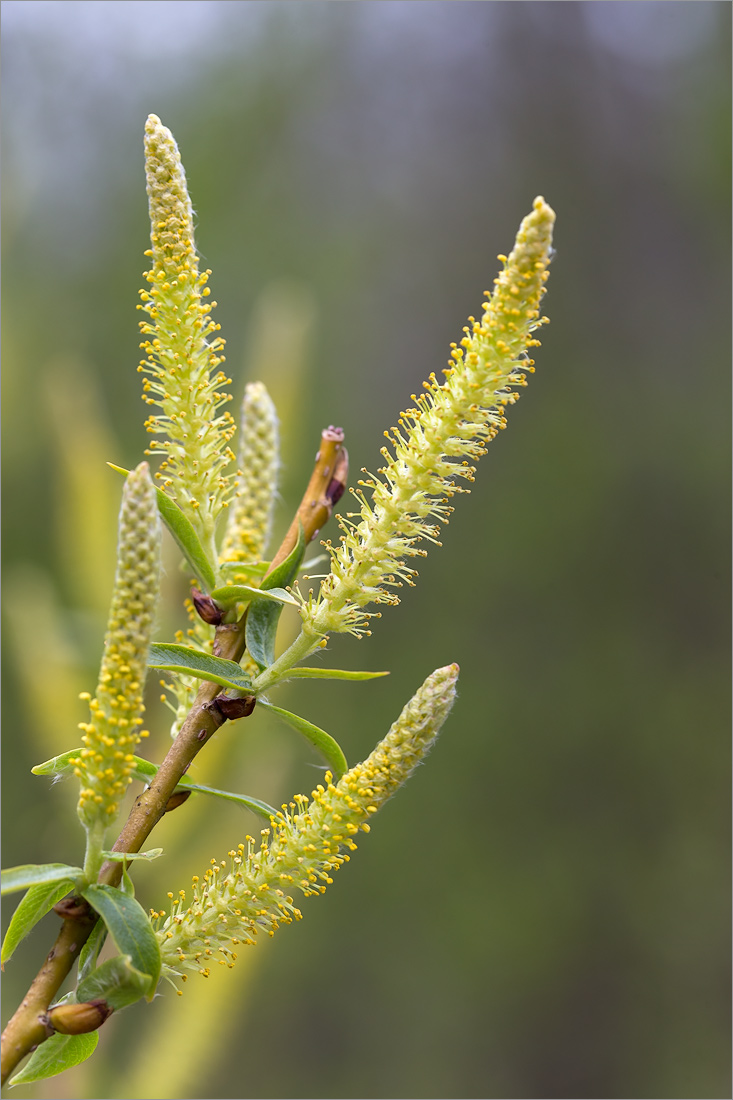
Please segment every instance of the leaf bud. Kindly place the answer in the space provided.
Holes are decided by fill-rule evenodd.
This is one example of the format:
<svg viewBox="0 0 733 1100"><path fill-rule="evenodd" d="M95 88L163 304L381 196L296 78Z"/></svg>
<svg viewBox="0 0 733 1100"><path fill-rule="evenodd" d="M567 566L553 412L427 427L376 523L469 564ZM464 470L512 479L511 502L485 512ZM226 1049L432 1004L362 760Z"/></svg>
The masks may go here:
<svg viewBox="0 0 733 1100"><path fill-rule="evenodd" d="M214 703L225 719L233 721L243 717L247 717L252 714L256 701L256 696L230 697L222 694L216 697Z"/></svg>
<svg viewBox="0 0 733 1100"><path fill-rule="evenodd" d="M198 588L193 587L191 591L191 598L197 613L202 620L208 624L218 626L222 620L222 611L213 599L209 595L202 593Z"/></svg>
<svg viewBox="0 0 733 1100"><path fill-rule="evenodd" d="M166 804L164 811L166 813L176 809L188 800L191 794L191 790L182 789L178 789L170 796Z"/></svg>
<svg viewBox="0 0 733 1100"><path fill-rule="evenodd" d="M72 1035L88 1033L97 1030L111 1014L113 1010L104 999L97 999L89 1002L59 1004L49 1009L46 1015L46 1022L54 1031L64 1034Z"/></svg>

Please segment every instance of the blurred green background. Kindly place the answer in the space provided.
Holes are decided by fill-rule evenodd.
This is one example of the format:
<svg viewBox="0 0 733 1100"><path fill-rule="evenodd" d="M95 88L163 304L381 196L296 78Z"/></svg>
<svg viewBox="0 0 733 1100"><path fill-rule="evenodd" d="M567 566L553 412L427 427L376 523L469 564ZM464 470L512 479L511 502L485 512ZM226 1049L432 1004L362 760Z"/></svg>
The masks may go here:
<svg viewBox="0 0 733 1100"><path fill-rule="evenodd" d="M143 120L153 111L173 130L182 151L237 396L247 378L264 377L278 402L287 438L278 531L283 532L306 480L322 426L343 424L354 470L378 465L382 435L426 375L439 371L538 192L557 210L556 247L536 376L480 466L477 481L397 609L387 609L368 640L334 639L333 665L393 670L374 684L299 685L286 702L338 736L351 760L364 757L431 669L455 660L461 665L459 701L429 762L385 811L324 899L304 903L304 919L223 972L120 1014L102 1028L98 1055L79 1070L13 1096L87 1098L729 1097L729 703L730 7L729 3L275 2L3 2L3 6L4 176L4 864L80 858L73 787L30 776L31 765L77 743L78 690L93 689L106 613L121 481L103 463L136 464L144 447L136 305L148 233L142 150ZM312 787L320 774L297 737L255 720L225 729L196 765L198 778L276 801ZM260 824L243 810L193 799L154 833L167 855L135 876L142 904L157 905ZM11 1013L55 934L47 917L6 969L3 1020ZM152 756L165 752L169 716L151 689ZM181 590L175 554L170 552L166 586ZM160 638L182 624L168 612Z"/></svg>

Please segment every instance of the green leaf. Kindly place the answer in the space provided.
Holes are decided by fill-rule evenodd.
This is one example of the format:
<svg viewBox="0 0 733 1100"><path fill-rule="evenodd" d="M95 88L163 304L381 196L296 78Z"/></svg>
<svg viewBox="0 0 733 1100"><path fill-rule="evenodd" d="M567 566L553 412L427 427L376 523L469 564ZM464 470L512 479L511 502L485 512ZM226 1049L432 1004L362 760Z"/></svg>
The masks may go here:
<svg viewBox="0 0 733 1100"><path fill-rule="evenodd" d="M274 662L275 641L281 605L272 605L260 601L250 606L247 617L245 631L246 647L249 654L257 664L261 671Z"/></svg>
<svg viewBox="0 0 733 1100"><path fill-rule="evenodd" d="M228 573L241 574L253 577L261 577L265 575L270 565L269 561L243 562L228 561L219 563L219 571L222 573Z"/></svg>
<svg viewBox="0 0 733 1100"><path fill-rule="evenodd" d="M279 619L282 609L282 604L272 604L260 599L252 603L247 615L245 635L247 651L261 669L267 668L275 660L275 643ZM294 580L304 555L306 543L303 527L299 524L298 541L288 557L263 579L259 592L275 589L284 589Z"/></svg>
<svg viewBox="0 0 733 1100"><path fill-rule="evenodd" d="M133 898L135 897L135 889L133 881L129 874L128 868L126 863L124 863L122 869L122 876L119 889L120 888L121 892Z"/></svg>
<svg viewBox="0 0 733 1100"><path fill-rule="evenodd" d="M177 786L193 792L215 796L241 805L269 820L277 811L267 803L251 796L221 790L196 783L187 776L182 776ZM68 763L69 758L76 758L81 751L80 747L47 761L33 769L34 774L63 774L72 770L74 766ZM135 756L133 760L132 773L135 778L146 783L157 774L158 766L146 759ZM106 858L118 860L141 859L154 859L163 849L153 849L146 853L131 853L104 852ZM238 690L242 690L242 686L238 686Z"/></svg>
<svg viewBox="0 0 733 1100"><path fill-rule="evenodd" d="M134 756L133 759L133 773L136 778L147 782L148 779L156 775L160 767L147 759Z"/></svg>
<svg viewBox="0 0 733 1100"><path fill-rule="evenodd" d="M286 588L293 581L296 576L304 555L306 545L304 529L299 522L298 540L291 553L270 573L264 578L259 591L280 587Z"/></svg>
<svg viewBox="0 0 733 1100"><path fill-rule="evenodd" d="M85 1061L95 1050L99 1037L98 1030L86 1034L72 1035L54 1034L40 1045L23 1068L10 1080L9 1085L26 1084L54 1076Z"/></svg>
<svg viewBox="0 0 733 1100"><path fill-rule="evenodd" d="M391 674L387 671L372 672L366 671L352 671L312 667L292 668L287 674L283 676L281 682L294 678L303 679L337 679L353 681L361 681L385 676Z"/></svg>
<svg viewBox="0 0 733 1100"><path fill-rule="evenodd" d="M48 864L33 864L23 865L2 871L1 882L1 891L3 895L43 884L59 883L65 881L70 883L70 888L74 885L76 880L83 872L82 868L61 863L50 863Z"/></svg>
<svg viewBox="0 0 733 1100"><path fill-rule="evenodd" d="M306 738L321 754L327 762L337 779L348 770L348 764L338 742L323 730L299 716L259 699L258 706L263 706L277 715Z"/></svg>
<svg viewBox="0 0 733 1100"><path fill-rule="evenodd" d="M161 847L152 849L146 852L128 853L109 850L103 850L102 854L106 859L119 862L125 862L133 860L153 860L159 857L163 853L164 849Z"/></svg>
<svg viewBox="0 0 733 1100"><path fill-rule="evenodd" d="M0 954L0 963L4 964L9 960L18 944L69 890L69 881L46 883L31 887L22 899L14 912L7 929Z"/></svg>
<svg viewBox="0 0 733 1100"><path fill-rule="evenodd" d="M64 753L51 758L35 766L31 770L32 774L37 775L49 775L53 776L62 775L66 775L72 773L76 765L74 761L78 759L83 750L83 746L79 746Z"/></svg>
<svg viewBox="0 0 733 1100"><path fill-rule="evenodd" d="M195 529L179 506L162 490L156 487L156 493L159 512L174 539L200 582L208 593L216 584L215 572L202 546ZM121 467L108 463L111 468L126 475L130 472Z"/></svg>
<svg viewBox="0 0 733 1100"><path fill-rule="evenodd" d="M225 791L191 782L186 782L187 777L183 776L178 785L194 792L215 796L241 805L262 816L268 820L272 816L276 816L277 812L274 808L265 802L254 798L253 797Z"/></svg>
<svg viewBox="0 0 733 1100"><path fill-rule="evenodd" d="M31 770L32 774L39 775L57 775L71 773L75 766L71 761L77 758L82 750L81 747L68 751L52 758L38 765L34 766Z"/></svg>
<svg viewBox="0 0 733 1100"><path fill-rule="evenodd" d="M176 789L182 788L197 793L215 796L241 805L267 819L276 815L277 811L267 803L249 796L225 791L198 784L193 781L187 776L181 776ZM134 770L137 778L147 781L157 773L158 766L149 761L135 756Z"/></svg>
<svg viewBox="0 0 733 1100"><path fill-rule="evenodd" d="M132 967L149 977L148 999L152 1000L160 973L161 965L160 951L156 937L147 915L140 904L133 898L108 885L89 885L81 894L102 918L121 954L130 956Z"/></svg>
<svg viewBox="0 0 733 1100"><path fill-rule="evenodd" d="M205 654L193 648L171 643L155 644L150 647L149 666L194 677L237 690L248 690L252 685L240 665L235 662L226 660Z"/></svg>
<svg viewBox="0 0 733 1100"><path fill-rule="evenodd" d="M300 606L299 602L283 588L264 589L246 585L225 585L214 590L210 594L213 599L222 604L238 602L246 602L254 600L269 600L278 602L282 604L290 604L294 606Z"/></svg>
<svg viewBox="0 0 733 1100"><path fill-rule="evenodd" d="M237 794L232 791L221 791L214 787L207 787L202 783L196 783L185 774L178 781L178 787L199 794L213 794L218 799L225 799L229 802L234 802L269 820L277 811L268 803L254 798L249 794ZM68 761L77 757L82 748L78 747L39 764L31 770L34 775L61 775L74 770L74 764ZM143 783L149 782L157 772L158 765L141 757L133 757L132 774ZM151 848L150 851L136 851L136 853L123 853L123 851L105 851L104 855L108 859L126 860L131 859L155 859L162 854L163 848ZM249 683L235 684L231 683L224 686L235 687L241 692Z"/></svg>
<svg viewBox="0 0 733 1100"><path fill-rule="evenodd" d="M111 1008L118 1010L143 998L148 994L150 985L150 976L134 968L130 955L119 955L104 962L81 981L76 991L77 1002L81 1003L103 998Z"/></svg>
<svg viewBox="0 0 733 1100"><path fill-rule="evenodd" d="M97 956L107 937L107 928L103 920L98 920L81 950L78 963L78 980L80 984L95 968Z"/></svg>

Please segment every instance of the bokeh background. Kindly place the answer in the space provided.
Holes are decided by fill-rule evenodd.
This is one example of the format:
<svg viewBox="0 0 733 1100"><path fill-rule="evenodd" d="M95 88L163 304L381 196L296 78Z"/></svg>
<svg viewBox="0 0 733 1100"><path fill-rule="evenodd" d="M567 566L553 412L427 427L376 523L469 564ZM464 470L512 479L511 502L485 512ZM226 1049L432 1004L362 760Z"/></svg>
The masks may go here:
<svg viewBox="0 0 733 1100"><path fill-rule="evenodd" d="M136 305L148 235L141 134L149 111L173 129L182 152L237 396L247 378L264 378L279 405L285 440L280 533L299 499L323 425L343 424L354 468L377 466L382 435L425 376L440 369L538 192L559 214L538 372L480 467L477 480L398 608L387 610L369 640L334 639L333 665L393 670L374 684L300 685L285 701L339 737L352 760L365 756L428 672L453 660L461 665L460 698L433 756L381 817L324 899L304 903L305 918L221 973L111 1018L94 1059L76 1071L13 1096L86 1098L303 1097L729 1097L729 655L730 5L726 3L280 2L3 2L4 122L4 864L80 858L73 786L30 776L31 765L77 742L78 690L93 689L111 579L120 482L104 463L136 464L144 448ZM225 729L196 765L198 778L276 801L313 786L320 774L298 738L255 719ZM260 824L243 810L193 799L155 832L167 855L135 876L142 904L157 905ZM4 981L6 1020L55 935L50 916L15 955ZM152 756L165 752L169 717L151 689ZM176 554L169 552L167 589L181 593ZM168 611L161 639L183 623Z"/></svg>

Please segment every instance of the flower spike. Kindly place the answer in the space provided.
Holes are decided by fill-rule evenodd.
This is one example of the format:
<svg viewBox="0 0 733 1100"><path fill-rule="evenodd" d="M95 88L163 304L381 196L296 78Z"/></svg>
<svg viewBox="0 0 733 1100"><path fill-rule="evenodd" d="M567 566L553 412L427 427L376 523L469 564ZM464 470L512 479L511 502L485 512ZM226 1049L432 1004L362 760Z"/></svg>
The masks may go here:
<svg viewBox="0 0 733 1100"><path fill-rule="evenodd" d="M236 429L231 413L218 410L232 398L220 388L231 381L219 368L224 340L214 335L220 327L208 316L217 303L207 303L209 270L200 273L194 241L192 209L180 156L174 137L155 115L149 115L145 130L146 169L151 227L151 270L145 275L151 290L141 292L141 307L150 319L140 322L145 356L137 369L145 374L143 401L162 410L149 416L145 426L150 434L167 437L155 440L146 453L165 456L156 477L195 527L213 566L216 561L214 534L217 517L227 507L233 491L229 476L223 472L235 457L228 445Z"/></svg>
<svg viewBox="0 0 733 1100"><path fill-rule="evenodd" d="M434 671L414 695L390 730L366 760L351 769L334 785L330 772L312 793L312 802L299 795L271 821L271 828L263 831L261 846L256 850L252 836L229 853L230 863L213 861L202 880L197 876L193 882L193 897L187 901L183 890L173 902L170 914L157 930L164 965L177 973L191 969L208 977L212 961L234 966L237 944L252 945L261 930L272 936L279 925L302 918L289 891L297 889L307 896L325 892L334 871L350 858L348 853L356 848L354 838L359 831L369 832L369 819L395 793L429 752L453 704L459 668L454 664Z"/></svg>
<svg viewBox="0 0 733 1100"><path fill-rule="evenodd" d="M265 386L258 381L246 385L242 404L236 499L231 509L221 554L222 561L256 561L264 557L271 533L279 463L278 421L274 406Z"/></svg>
<svg viewBox="0 0 733 1100"><path fill-rule="evenodd" d="M535 368L526 351L540 343L530 335L544 321L539 310L550 259L554 213L540 196L521 225L514 248L497 280L481 321L470 318L459 347L454 344L445 380L441 385L433 374L413 407L400 416L399 427L386 434L394 450L382 449L386 464L379 475L358 483L371 489L371 504L361 490L354 494L360 506L354 521L340 519L343 532L339 546L331 548L331 573L322 584L319 595L303 601L303 632L311 637L332 632L368 633L365 625L374 613L363 610L370 603L396 603L399 599L393 590L404 582L411 584L416 571L405 560L427 553L417 545L423 538L436 543L440 528L432 520L446 522L452 509L447 502L454 493L467 491L455 479L474 480L474 463L485 451L485 446L506 423L504 409L519 398L514 388L526 385L526 374Z"/></svg>
<svg viewBox="0 0 733 1100"><path fill-rule="evenodd" d="M82 694L89 702L91 721L80 725L84 747L73 762L82 787L78 807L79 816L87 827L98 821L107 824L114 820L122 797L131 781L135 746L148 732L139 728L143 723L143 689L159 586L161 531L155 488L150 477L148 464L144 461L128 475L124 489L120 515L117 571L96 695Z"/></svg>

